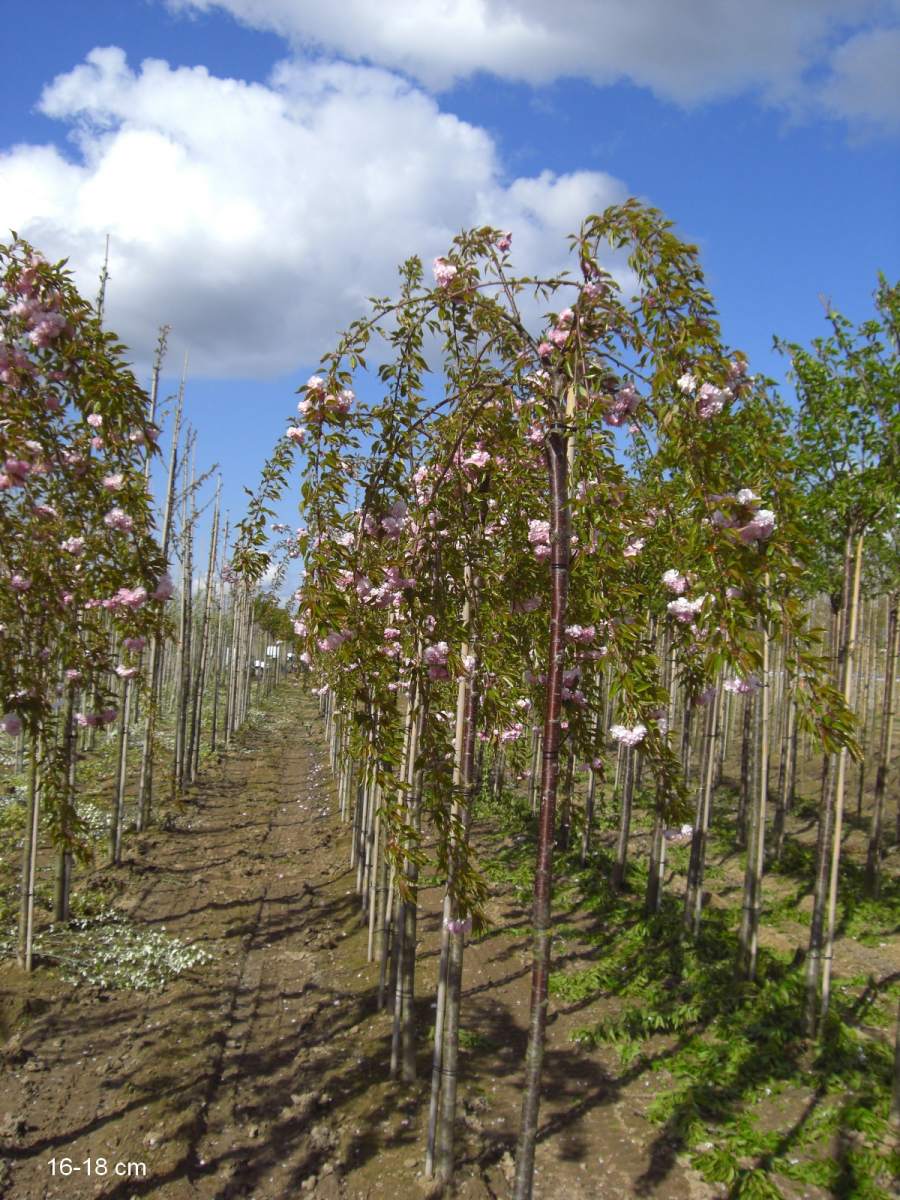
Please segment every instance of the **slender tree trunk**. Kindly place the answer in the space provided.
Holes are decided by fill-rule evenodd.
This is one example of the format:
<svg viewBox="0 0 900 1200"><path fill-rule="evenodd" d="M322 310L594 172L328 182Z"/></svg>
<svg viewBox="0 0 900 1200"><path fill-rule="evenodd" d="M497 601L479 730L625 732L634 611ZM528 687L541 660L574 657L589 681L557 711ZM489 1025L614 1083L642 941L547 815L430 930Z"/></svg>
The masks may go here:
<svg viewBox="0 0 900 1200"><path fill-rule="evenodd" d="M530 1020L526 1056L522 1117L516 1160L514 1200L530 1200L533 1186L534 1158L538 1119L548 1000L548 986L551 952L551 898L554 825L559 766L562 676L564 671L564 636L569 576L570 535L567 487L567 455L566 436L555 426L548 435L545 443L550 489L551 563L551 612L548 677L544 728L538 851L534 887L533 919L534 935Z"/></svg>
<svg viewBox="0 0 900 1200"><path fill-rule="evenodd" d="M714 696L708 705L706 713L706 731L697 804L692 835L683 914L683 924L686 931L695 936L699 933L702 911L704 877L716 757L716 738L722 703L722 687L720 678L717 682Z"/></svg>
<svg viewBox="0 0 900 1200"><path fill-rule="evenodd" d="M56 922L68 921L70 913L70 899L73 858L71 844L71 831L75 810L77 751L77 740L74 713L75 687L67 684L65 711L63 725L63 736L65 747L66 779L60 814L60 841L57 863L54 917Z"/></svg>
<svg viewBox="0 0 900 1200"><path fill-rule="evenodd" d="M614 890L621 891L625 885L628 851L634 792L637 751L629 746L624 752L625 758L625 773L620 812L620 817L615 860L611 875L611 884Z"/></svg>
<svg viewBox="0 0 900 1200"><path fill-rule="evenodd" d="M121 864L121 851L124 823L129 714L130 698L131 693L130 680L124 678L121 682L119 703L120 707L117 754L117 766L110 829L110 862L117 867Z"/></svg>
<svg viewBox="0 0 900 1200"><path fill-rule="evenodd" d="M890 597L885 662L885 674L878 759L868 846L865 879L866 889L871 896L879 896L881 881L883 812L891 759L894 716L894 696L898 643L898 607L900 603L900 592L895 591Z"/></svg>
<svg viewBox="0 0 900 1200"><path fill-rule="evenodd" d="M843 748L838 752L834 828L830 863L826 934L822 968L821 1003L821 1021L829 1012L840 859L842 847L842 829L846 776L847 750ZM843 652L842 675L842 689L845 702L849 705L852 693L852 680L857 634L864 536L861 532L857 537L853 565L853 572L846 644Z"/></svg>
<svg viewBox="0 0 900 1200"><path fill-rule="evenodd" d="M758 938L762 899L762 883L765 865L765 842L768 789L769 733L769 669L770 649L768 627L764 622L763 638L762 685L758 694L757 753L758 769L755 801L752 807L748 841L737 968L738 977L750 981L755 980L758 952ZM768 593L768 573L765 586Z"/></svg>
<svg viewBox="0 0 900 1200"><path fill-rule="evenodd" d="M25 834L23 849L22 890L19 927L18 964L30 973L33 965L34 911L36 866L38 849L40 810L40 787L38 773L38 749L42 732L38 730L28 739L29 756Z"/></svg>

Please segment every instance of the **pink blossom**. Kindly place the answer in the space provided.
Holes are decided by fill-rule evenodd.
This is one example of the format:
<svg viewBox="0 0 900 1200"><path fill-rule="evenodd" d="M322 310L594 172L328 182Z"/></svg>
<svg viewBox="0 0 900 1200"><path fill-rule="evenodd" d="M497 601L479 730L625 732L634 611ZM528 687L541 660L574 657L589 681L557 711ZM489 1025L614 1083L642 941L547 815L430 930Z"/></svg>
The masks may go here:
<svg viewBox="0 0 900 1200"><path fill-rule="evenodd" d="M21 733L23 728L21 719L14 713L10 713L5 714L0 720L0 726L9 736L17 736Z"/></svg>
<svg viewBox="0 0 900 1200"><path fill-rule="evenodd" d="M120 664L116 666L115 671L119 678L125 680L129 680L135 677L138 673L138 667L129 667Z"/></svg>
<svg viewBox="0 0 900 1200"><path fill-rule="evenodd" d="M102 480L102 484L105 489L109 491L120 491L124 484L124 474L120 472L105 476Z"/></svg>
<svg viewBox="0 0 900 1200"><path fill-rule="evenodd" d="M163 601L170 599L174 592L174 585L167 571L161 577L154 592L152 593L151 599Z"/></svg>
<svg viewBox="0 0 900 1200"><path fill-rule="evenodd" d="M705 707L715 698L717 690L716 686L712 685L697 696L695 703L700 706Z"/></svg>
<svg viewBox="0 0 900 1200"><path fill-rule="evenodd" d="M629 542L626 546L623 552L624 557L629 558L636 557L644 547L645 543L645 538L636 538Z"/></svg>
<svg viewBox="0 0 900 1200"><path fill-rule="evenodd" d="M473 466L482 470L491 459L491 455L483 449L479 449L472 452L461 464L464 467L469 466Z"/></svg>
<svg viewBox="0 0 900 1200"><path fill-rule="evenodd" d="M688 395L693 394L697 386L697 378L690 372L686 372L681 375L677 381L677 386L682 393Z"/></svg>
<svg viewBox="0 0 900 1200"><path fill-rule="evenodd" d="M433 270L435 281L438 287L447 288L458 273L458 268L443 257L436 257L433 262Z"/></svg>
<svg viewBox="0 0 900 1200"><path fill-rule="evenodd" d="M110 528L126 532L130 532L133 528L133 519L120 508L113 508L104 518L104 524Z"/></svg>
<svg viewBox="0 0 900 1200"><path fill-rule="evenodd" d="M133 652L142 652L146 644L146 639L142 637L128 637L123 640L123 644L126 649Z"/></svg>
<svg viewBox="0 0 900 1200"><path fill-rule="evenodd" d="M65 671L65 678L68 683L73 684L81 681L82 675L81 671L76 669L69 669Z"/></svg>
<svg viewBox="0 0 900 1200"><path fill-rule="evenodd" d="M51 517L55 517L58 515L56 510L53 506L44 504L39 504L34 506L33 511L37 516Z"/></svg>
<svg viewBox="0 0 900 1200"><path fill-rule="evenodd" d="M741 505L749 505L761 498L751 489L747 488L743 488L738 491L735 498Z"/></svg>
<svg viewBox="0 0 900 1200"><path fill-rule="evenodd" d="M538 354L542 360L548 358L552 355L554 348L551 342L543 341L538 345L537 350Z"/></svg>
<svg viewBox="0 0 900 1200"><path fill-rule="evenodd" d="M455 918L447 917L444 923L447 930L454 935L468 934L471 930L472 926L472 918L469 916L464 919L459 917Z"/></svg>
<svg viewBox="0 0 900 1200"><path fill-rule="evenodd" d="M677 595L683 595L688 587L688 582L686 577L680 574L675 568L666 571L662 576L662 580L666 587Z"/></svg>
<svg viewBox="0 0 900 1200"><path fill-rule="evenodd" d="M32 579L16 573L10 579L10 584L13 589L21 593L29 590L32 585Z"/></svg>
<svg viewBox="0 0 900 1200"><path fill-rule="evenodd" d="M530 520L528 537L529 541L532 545L549 544L550 532L550 526L549 521L539 520Z"/></svg>
<svg viewBox="0 0 900 1200"><path fill-rule="evenodd" d="M727 388L721 389L710 383L705 383L700 387L697 399L697 414L702 419L707 419L721 412L731 393Z"/></svg>
<svg viewBox="0 0 900 1200"><path fill-rule="evenodd" d="M512 237L512 233L508 231L500 238L498 240L496 244L498 249L503 253L508 252L511 246Z"/></svg>
<svg viewBox="0 0 900 1200"><path fill-rule="evenodd" d="M395 627L385 627L383 634L384 641L397 641L401 636L401 630Z"/></svg>
<svg viewBox="0 0 900 1200"><path fill-rule="evenodd" d="M293 630L296 635L300 637L306 636L308 629L306 622L300 619L298 619L293 622Z"/></svg>
<svg viewBox="0 0 900 1200"><path fill-rule="evenodd" d="M525 731L525 726L521 723L517 722L512 725L500 733L500 742L506 744L519 740Z"/></svg>
<svg viewBox="0 0 900 1200"><path fill-rule="evenodd" d="M759 688L760 684L758 680L755 676L751 676L746 679L739 677L734 677L724 682L723 686L724 690L736 694L748 694L753 692Z"/></svg>
<svg viewBox="0 0 900 1200"><path fill-rule="evenodd" d="M774 512L767 509L760 509L748 524L738 529L738 535L745 543L755 540L766 540L772 533L776 524Z"/></svg>
<svg viewBox="0 0 900 1200"><path fill-rule="evenodd" d="M534 558L539 562L545 562L549 561L552 555L551 549L549 545L536 545L533 549Z"/></svg>
<svg viewBox="0 0 900 1200"><path fill-rule="evenodd" d="M425 647L423 655L424 661L430 666L442 666L446 665L449 652L449 647L448 643L444 641L439 642Z"/></svg>
<svg viewBox="0 0 900 1200"><path fill-rule="evenodd" d="M667 611L678 620L684 623L689 623L697 613L701 610L705 596L690 600L685 597L681 596L667 604Z"/></svg>
<svg viewBox="0 0 900 1200"><path fill-rule="evenodd" d="M565 634L568 639L582 645L588 645L593 641L597 631L593 625L583 627L580 625L577 624L566 627Z"/></svg>
<svg viewBox="0 0 900 1200"><path fill-rule="evenodd" d="M568 339L570 331L563 328L555 327L548 333L547 337L555 346L560 347L564 346Z"/></svg>
<svg viewBox="0 0 900 1200"><path fill-rule="evenodd" d="M622 725L615 724L610 727L610 733L613 739L629 747L633 747L641 742L647 733L646 727L639 723L630 728Z"/></svg>
<svg viewBox="0 0 900 1200"><path fill-rule="evenodd" d="M612 402L603 413L603 420L611 426L618 427L625 423L626 419L636 410L640 401L640 397L632 384L628 383L617 390Z"/></svg>
<svg viewBox="0 0 900 1200"><path fill-rule="evenodd" d="M292 426L286 430L286 437L298 445L302 445L306 435L305 430L300 427Z"/></svg>
<svg viewBox="0 0 900 1200"><path fill-rule="evenodd" d="M96 413L92 413L87 418L87 422L92 428L97 429L101 428L103 423L103 419L101 415Z"/></svg>

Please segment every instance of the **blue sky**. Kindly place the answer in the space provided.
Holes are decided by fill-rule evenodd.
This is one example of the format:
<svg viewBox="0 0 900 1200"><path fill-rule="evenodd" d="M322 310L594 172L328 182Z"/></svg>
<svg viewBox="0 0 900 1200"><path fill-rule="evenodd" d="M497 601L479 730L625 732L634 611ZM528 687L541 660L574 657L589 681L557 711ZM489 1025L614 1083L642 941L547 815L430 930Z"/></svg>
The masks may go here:
<svg viewBox="0 0 900 1200"><path fill-rule="evenodd" d="M6 62L0 78L0 231L15 228L52 258L68 256L84 293L94 295L106 232L112 239L107 321L133 350L136 372L145 381L158 325L173 325L165 391L171 391L185 350L189 355L188 418L199 430L198 459L223 467L225 502L234 520L295 403L293 392L370 295L392 291L396 264L412 252L430 261L460 228L487 222L511 229L521 269L550 272L564 265L566 237L588 213L634 194L661 208L684 236L698 243L728 341L748 352L753 370L780 376L783 364L770 352L773 333L802 342L824 331L820 293L857 320L867 315L878 269L897 275L900 106L900 3L875 0L695 0L573 0L563 8L525 0L451 0L439 5L407 0L348 0L329 6L297 0L4 0Z"/></svg>

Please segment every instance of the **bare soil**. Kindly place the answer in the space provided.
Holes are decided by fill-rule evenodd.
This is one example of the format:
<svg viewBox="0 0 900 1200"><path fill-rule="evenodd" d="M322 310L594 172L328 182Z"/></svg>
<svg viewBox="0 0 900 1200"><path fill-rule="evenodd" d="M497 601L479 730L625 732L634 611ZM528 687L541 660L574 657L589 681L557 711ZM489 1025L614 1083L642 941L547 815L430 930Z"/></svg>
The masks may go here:
<svg viewBox="0 0 900 1200"><path fill-rule="evenodd" d="M215 963L190 972L157 994L72 989L44 967L28 978L7 961L0 967L0 1195L11 1200L158 1197L162 1200L283 1200L303 1195L318 1200L401 1200L430 1195L422 1166L430 1071L429 1039L437 961L439 895L424 891L419 975L420 1083L410 1086L389 1082L390 1017L376 1009L377 968L366 963L366 936L348 863L348 834L340 827L314 703L297 683L287 683L279 703L297 719L267 726L205 773L172 828L130 837L122 869L102 872L134 919L209 948ZM612 1049L584 1050L571 1043L570 1032L587 1021L578 1005L551 1007L535 1193L541 1200L647 1196L668 1200L701 1200L725 1194L692 1171L644 1115L660 1080L642 1067L622 1068ZM456 1194L476 1200L509 1196L530 988L529 945L525 937L487 936L466 947L462 1026L478 1035L462 1053ZM497 928L520 928L528 918L501 889L495 889L488 911ZM60 1176L63 1157L81 1170Z"/></svg>

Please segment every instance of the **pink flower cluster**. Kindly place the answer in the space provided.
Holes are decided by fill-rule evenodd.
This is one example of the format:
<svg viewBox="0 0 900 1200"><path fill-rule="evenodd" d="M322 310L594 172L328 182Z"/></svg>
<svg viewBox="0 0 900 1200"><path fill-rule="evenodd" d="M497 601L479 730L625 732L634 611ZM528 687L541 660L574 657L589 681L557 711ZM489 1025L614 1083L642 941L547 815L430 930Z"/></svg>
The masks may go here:
<svg viewBox="0 0 900 1200"><path fill-rule="evenodd" d="M688 581L686 577L673 568L666 571L662 577L662 581L668 590L680 596L684 594L688 587Z"/></svg>
<svg viewBox="0 0 900 1200"><path fill-rule="evenodd" d="M528 538L529 542L532 546L535 558L539 561L547 561L551 557L550 538L550 525L548 521L540 520L530 520Z"/></svg>
<svg viewBox="0 0 900 1200"><path fill-rule="evenodd" d="M424 648L423 657L425 663L428 667L428 677L433 680L444 680L449 679L449 672L447 668L447 663L449 652L449 644L443 640Z"/></svg>
<svg viewBox="0 0 900 1200"><path fill-rule="evenodd" d="M352 632L346 629L339 631L333 631L329 633L323 638L317 639L317 645L320 651L324 653L332 652L340 647L341 645L352 637Z"/></svg>
<svg viewBox="0 0 900 1200"><path fill-rule="evenodd" d="M647 732L646 726L638 722L634 727L627 727L619 724L615 724L610 727L610 733L613 739L628 747L632 747L640 743L644 738Z"/></svg>
<svg viewBox="0 0 900 1200"><path fill-rule="evenodd" d="M96 713L87 714L80 712L75 715L76 723L81 727L96 727L105 724L109 724L116 720L118 713L117 707L107 707Z"/></svg>
<svg viewBox="0 0 900 1200"><path fill-rule="evenodd" d="M512 237L512 233L508 231L498 239L496 244L498 249L503 253L508 252L511 247Z"/></svg>
<svg viewBox="0 0 900 1200"><path fill-rule="evenodd" d="M62 300L57 294L44 301L33 295L23 297L9 308L10 314L22 319L28 332L28 340L37 348L44 348L67 329L66 318L56 309Z"/></svg>
<svg viewBox="0 0 900 1200"><path fill-rule="evenodd" d="M21 732L23 727L21 720L16 713L8 712L0 719L0 727L6 733L11 736L18 736Z"/></svg>
<svg viewBox="0 0 900 1200"><path fill-rule="evenodd" d="M438 257L433 260L433 272L435 281L438 287L447 288L458 273L458 268L444 257Z"/></svg>
<svg viewBox="0 0 900 1200"><path fill-rule="evenodd" d="M623 554L625 558L629 558L636 557L645 546L645 538L636 538L629 542L624 549Z"/></svg>
<svg viewBox="0 0 900 1200"><path fill-rule="evenodd" d="M640 402L640 397L632 383L626 383L616 391L611 403L608 403L603 414L603 420L610 426L619 427L630 417L637 408Z"/></svg>
<svg viewBox="0 0 900 1200"><path fill-rule="evenodd" d="M514 742L520 739L527 729L521 722L517 722L500 732L499 739L501 743L506 744Z"/></svg>
<svg viewBox="0 0 900 1200"><path fill-rule="evenodd" d="M596 635L596 629L594 625L586 626L575 624L565 628L565 634L566 638L575 643L581 645L589 645L594 639Z"/></svg>
<svg viewBox="0 0 900 1200"><path fill-rule="evenodd" d="M705 594L692 600L682 596L667 603L667 610L670 614L683 623L690 623L701 610L706 596Z"/></svg>
<svg viewBox="0 0 900 1200"><path fill-rule="evenodd" d="M748 678L734 677L724 682L723 687L725 691L738 695L749 694L759 689L760 683L758 679L754 676L749 676Z"/></svg>
<svg viewBox="0 0 900 1200"><path fill-rule="evenodd" d="M114 507L104 518L104 524L109 528L119 530L125 532L130 532L133 528L133 519L120 508Z"/></svg>
<svg viewBox="0 0 900 1200"><path fill-rule="evenodd" d="M344 416L351 408L355 399L354 393L346 388L335 394L326 392L324 380L319 375L312 375L305 385L305 398L298 403L298 412L309 421L320 423L328 419L337 419Z"/></svg>

